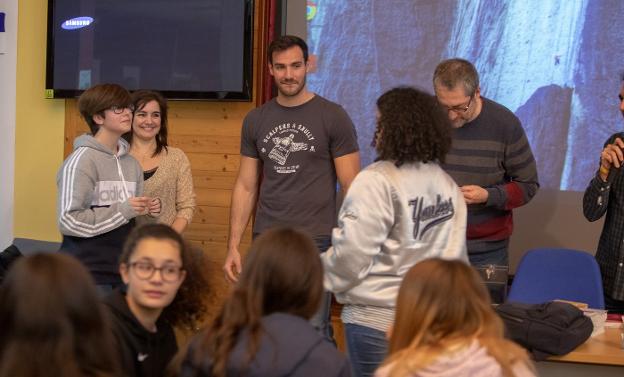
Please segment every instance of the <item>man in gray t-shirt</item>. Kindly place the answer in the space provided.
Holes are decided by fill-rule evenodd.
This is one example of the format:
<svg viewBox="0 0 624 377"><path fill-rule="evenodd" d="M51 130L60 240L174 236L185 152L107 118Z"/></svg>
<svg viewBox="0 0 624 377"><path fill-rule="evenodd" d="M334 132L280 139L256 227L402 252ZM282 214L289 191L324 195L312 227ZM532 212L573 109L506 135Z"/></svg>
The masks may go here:
<svg viewBox="0 0 624 377"><path fill-rule="evenodd" d="M235 281L242 268L239 250L240 241L253 209L257 206L254 228L255 235L275 225L297 226L308 232L322 252L330 246L332 229L336 220L336 183L339 182L344 193L360 168L359 150L355 130L351 120L342 107L310 92L306 87L306 76L308 69L308 51L306 43L298 37L282 36L271 43L268 50L269 68L278 90L278 96L262 106L251 111L244 120L241 138L241 156L239 172L233 190L231 203L228 251L223 269L228 280ZM261 186L259 177L261 172L263 176Z"/></svg>
<svg viewBox="0 0 624 377"><path fill-rule="evenodd" d="M355 130L352 122L342 107L308 91L306 87L306 75L308 68L308 50L304 41L295 36L283 36L272 42L268 49L269 69L278 89L278 96L262 106L251 111L244 120L241 138L241 158L238 176L233 189L231 204L228 250L224 268L228 280L234 281L241 270L239 247L240 241L253 209L257 206L254 228L255 235L275 225L297 226L308 232L323 249L328 247L336 215L336 182L344 192L360 169L359 151ZM261 186L259 177L261 172L263 176Z"/></svg>
<svg viewBox="0 0 624 377"><path fill-rule="evenodd" d="M280 225L296 226L307 231L313 238L329 237L335 224L336 212L335 206L337 177L334 167L334 159L357 152L358 147L352 122L344 110L338 105L316 95L303 104L291 107L283 106L275 98L262 107L252 110L244 120L241 141L241 156L261 160L263 177L259 195L253 232L258 234L273 226Z"/></svg>

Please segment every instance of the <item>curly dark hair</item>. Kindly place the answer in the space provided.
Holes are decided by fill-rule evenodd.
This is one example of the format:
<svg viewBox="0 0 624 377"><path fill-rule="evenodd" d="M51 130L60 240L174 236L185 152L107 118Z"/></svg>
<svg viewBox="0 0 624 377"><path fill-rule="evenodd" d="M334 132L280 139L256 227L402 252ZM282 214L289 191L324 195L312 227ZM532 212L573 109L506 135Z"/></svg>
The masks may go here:
<svg viewBox="0 0 624 377"><path fill-rule="evenodd" d="M393 160L398 167L407 162L424 162L435 161L444 162L445 157L451 146L451 126L447 116L438 103L435 97L412 87L400 87L389 90L377 99L377 106L379 113L374 143L378 154L377 160Z"/></svg>
<svg viewBox="0 0 624 377"><path fill-rule="evenodd" d="M172 228L164 224L146 224L132 230L127 239L120 257L120 263L125 264L129 263L131 257L140 241L149 238L172 241L178 245L182 261L182 265L186 273L186 277L171 304L164 309L161 316L172 325L185 329L195 331L202 322L207 312L206 297L209 292L204 255L202 250L191 246Z"/></svg>

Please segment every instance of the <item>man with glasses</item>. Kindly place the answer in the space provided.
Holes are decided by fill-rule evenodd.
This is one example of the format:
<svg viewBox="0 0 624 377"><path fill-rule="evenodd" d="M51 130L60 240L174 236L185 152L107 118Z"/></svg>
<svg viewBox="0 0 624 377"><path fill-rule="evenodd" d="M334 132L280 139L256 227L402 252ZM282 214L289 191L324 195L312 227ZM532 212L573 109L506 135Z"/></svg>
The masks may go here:
<svg viewBox="0 0 624 377"><path fill-rule="evenodd" d="M101 292L105 293L122 284L118 269L118 260L124 242L134 223L134 218L139 215L160 213L160 200L143 197L143 173L140 165L129 153L129 144L120 137L131 129L133 108L130 94L121 86L114 84L101 84L86 90L78 99L78 108L93 134L79 136L74 142L74 150L63 163L57 175L58 197L57 203L58 223L63 237L60 251L73 255L88 268Z"/></svg>
<svg viewBox="0 0 624 377"><path fill-rule="evenodd" d="M585 192L583 200L583 212L588 221L596 221L606 215L596 254L596 259L600 267L603 280L605 304L605 308L612 312L624 313L624 249L622 245L624 241L624 209L620 198L624 195L624 182L621 168L624 163L624 133L619 132L610 136L605 143L600 155L599 168L590 182ZM619 109L624 117L624 82L619 92Z"/></svg>
<svg viewBox="0 0 624 377"><path fill-rule="evenodd" d="M480 95L479 76L474 66L464 59L450 59L442 62L436 67L433 79L434 90L440 104L446 109L453 128L451 150L447 155L443 168L453 177L460 188L468 205L467 246L470 262L475 266L495 265L508 266L508 243L513 229L512 210L529 202L539 187L535 160L524 131L518 118L507 108Z"/></svg>

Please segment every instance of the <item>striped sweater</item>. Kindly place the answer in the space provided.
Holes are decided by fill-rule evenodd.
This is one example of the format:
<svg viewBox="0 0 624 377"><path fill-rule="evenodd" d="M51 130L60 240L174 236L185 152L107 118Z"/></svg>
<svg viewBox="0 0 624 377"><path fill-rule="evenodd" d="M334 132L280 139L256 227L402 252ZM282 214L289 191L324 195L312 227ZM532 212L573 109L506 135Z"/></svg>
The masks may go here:
<svg viewBox="0 0 624 377"><path fill-rule="evenodd" d="M443 168L456 182L459 186L476 185L483 187L488 191L488 201L482 204L473 204L468 206L467 245L469 253L487 252L498 248L505 243L512 233L513 228L512 209L527 204L536 193L539 187L536 165L529 143L519 120L510 110L495 102L482 97L482 109L477 118L459 128L453 130L453 143Z"/></svg>

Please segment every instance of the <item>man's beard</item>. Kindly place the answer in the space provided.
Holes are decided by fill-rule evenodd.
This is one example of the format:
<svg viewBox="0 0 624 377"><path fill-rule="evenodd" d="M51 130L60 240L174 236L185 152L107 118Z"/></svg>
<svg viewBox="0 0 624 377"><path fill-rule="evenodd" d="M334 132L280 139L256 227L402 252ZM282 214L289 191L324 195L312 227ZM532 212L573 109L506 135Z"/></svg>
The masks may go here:
<svg viewBox="0 0 624 377"><path fill-rule="evenodd" d="M306 76L304 76L303 79L302 83L291 92L287 92L283 91L281 86L280 83L276 82L277 89L280 94L286 97L292 97L296 96L302 91L305 86L306 82Z"/></svg>
<svg viewBox="0 0 624 377"><path fill-rule="evenodd" d="M452 128L456 129L459 128L463 127L467 122L465 119L463 119L459 120L451 121Z"/></svg>

